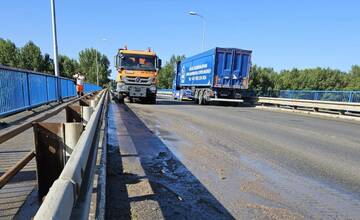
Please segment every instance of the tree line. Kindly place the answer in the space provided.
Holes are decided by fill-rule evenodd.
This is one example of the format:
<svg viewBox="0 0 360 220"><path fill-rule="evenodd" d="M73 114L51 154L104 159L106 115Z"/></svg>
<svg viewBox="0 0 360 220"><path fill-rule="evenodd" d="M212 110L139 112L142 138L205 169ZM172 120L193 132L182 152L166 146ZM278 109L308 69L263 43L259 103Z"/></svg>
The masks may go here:
<svg viewBox="0 0 360 220"><path fill-rule="evenodd" d="M269 67L261 67L257 65L252 65L250 72L249 90L256 90L263 93L276 90L355 90L360 90L360 65L353 65L350 71L346 72L335 69L318 67L314 68L300 69L294 68L290 70L283 70L278 72ZM174 69L174 65L179 61L185 58L184 54L180 56L173 55L160 71L158 78L158 88L172 88L172 82Z"/></svg>
<svg viewBox="0 0 360 220"><path fill-rule="evenodd" d="M250 75L250 79L249 88L263 92L274 90L350 90L360 90L360 65L353 65L350 71L346 72L335 69L327 68L319 68L321 67L314 68L300 69L294 68L290 70L284 70L277 72L272 68L265 68L255 65L251 68Z"/></svg>
<svg viewBox="0 0 360 220"><path fill-rule="evenodd" d="M34 43L31 40L22 47L18 47L11 41L0 38L0 64L2 65L45 73L54 74L54 65L53 60L48 53L43 54L38 46ZM79 52L79 58L78 60L70 58L65 55L59 55L58 59L59 61L59 67L60 75L64 77L72 78L73 74L80 73L84 74L87 82L96 83L97 81L97 66L98 64L99 80L99 84L102 85L109 83L109 77L111 72L110 67L110 63L106 55L102 54L97 50L92 48L87 48Z"/></svg>

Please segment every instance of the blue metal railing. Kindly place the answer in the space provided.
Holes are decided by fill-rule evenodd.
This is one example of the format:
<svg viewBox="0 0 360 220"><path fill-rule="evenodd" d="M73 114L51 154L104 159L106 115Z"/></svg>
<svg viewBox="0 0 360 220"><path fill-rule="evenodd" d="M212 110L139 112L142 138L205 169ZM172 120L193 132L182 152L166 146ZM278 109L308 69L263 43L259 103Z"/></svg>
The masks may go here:
<svg viewBox="0 0 360 220"><path fill-rule="evenodd" d="M37 106L51 102L60 100L60 98L68 98L76 95L76 90L74 80L41 73L2 66L0 64L0 118L10 114L27 109L33 108ZM100 90L101 87L89 83L85 83L84 88L84 93ZM58 93L58 84L61 88L61 97Z"/></svg>
<svg viewBox="0 0 360 220"><path fill-rule="evenodd" d="M268 90L264 91L256 90L245 90L241 93L243 97L257 97L261 96L268 97L273 97L293 99L299 99L314 100L325 101L348 102L360 102L360 91L335 91L325 90L321 91L317 90ZM173 89L158 89L158 92L171 92Z"/></svg>
<svg viewBox="0 0 360 220"><path fill-rule="evenodd" d="M360 102L360 91L326 91L306 90L280 90L279 96L280 98L299 99L315 100L326 101L349 102Z"/></svg>

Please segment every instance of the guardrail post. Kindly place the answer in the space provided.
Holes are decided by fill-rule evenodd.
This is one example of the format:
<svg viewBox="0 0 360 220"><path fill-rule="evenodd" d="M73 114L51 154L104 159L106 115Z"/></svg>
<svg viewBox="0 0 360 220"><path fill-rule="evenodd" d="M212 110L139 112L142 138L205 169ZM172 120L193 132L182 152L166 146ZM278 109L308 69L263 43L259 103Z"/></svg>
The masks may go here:
<svg viewBox="0 0 360 220"><path fill-rule="evenodd" d="M86 106L82 106L82 112L83 124L86 125L90 119L92 114L94 110L94 108L92 107Z"/></svg>
<svg viewBox="0 0 360 220"><path fill-rule="evenodd" d="M37 169L38 189L38 196L40 200L48 193L49 189L53 183L59 176L65 164L64 151L65 151L64 136L64 132L62 123L36 123L33 125L34 133L36 156Z"/></svg>
<svg viewBox="0 0 360 220"><path fill-rule="evenodd" d="M83 123L76 122L72 122L70 123L64 123L64 137L66 149L65 150L66 157L65 158L65 163L67 162L78 141L82 133L84 128L82 124Z"/></svg>
<svg viewBox="0 0 360 220"><path fill-rule="evenodd" d="M66 112L66 122L82 122L81 110L81 106L77 105L69 105L65 108Z"/></svg>
<svg viewBox="0 0 360 220"><path fill-rule="evenodd" d="M46 195L54 182L60 175L77 142L83 131L83 127L82 123L74 122L76 123L35 123L33 127L34 129L35 143L38 184L38 196L40 200Z"/></svg>
<svg viewBox="0 0 360 220"><path fill-rule="evenodd" d="M90 101L90 106L95 109L96 106L98 102L98 99L96 98L91 100Z"/></svg>
<svg viewBox="0 0 360 220"><path fill-rule="evenodd" d="M79 104L75 104L67 106L66 109L66 121L69 122L83 122L84 125L86 125L90 118L97 104L97 102L96 97L95 99L87 100L79 100Z"/></svg>

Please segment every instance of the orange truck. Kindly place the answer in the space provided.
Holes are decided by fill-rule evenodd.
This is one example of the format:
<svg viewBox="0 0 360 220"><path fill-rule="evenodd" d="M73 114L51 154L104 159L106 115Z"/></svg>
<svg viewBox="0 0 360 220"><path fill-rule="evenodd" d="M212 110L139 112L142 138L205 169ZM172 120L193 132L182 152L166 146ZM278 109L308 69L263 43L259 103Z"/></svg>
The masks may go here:
<svg viewBox="0 0 360 220"><path fill-rule="evenodd" d="M139 99L144 102L154 104L156 103L156 97L157 89L156 85L157 81L157 76L161 67L161 60L157 56L150 48L146 51L138 50L129 50L125 47L118 50L118 52L115 58L115 65L118 73L116 80L116 92L117 92L119 101L122 103L127 96L132 103L135 99Z"/></svg>

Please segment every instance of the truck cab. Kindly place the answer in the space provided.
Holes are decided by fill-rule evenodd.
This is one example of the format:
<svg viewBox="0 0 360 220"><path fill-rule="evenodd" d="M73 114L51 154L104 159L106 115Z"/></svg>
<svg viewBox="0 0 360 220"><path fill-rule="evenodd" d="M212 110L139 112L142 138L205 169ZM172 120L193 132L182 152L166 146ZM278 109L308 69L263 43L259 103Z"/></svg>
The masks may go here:
<svg viewBox="0 0 360 220"><path fill-rule="evenodd" d="M135 98L137 98L148 103L156 103L157 83L157 76L159 71L161 67L161 59L158 58L156 54L149 49L145 51L137 50L129 50L125 47L118 50L118 53L115 58L115 65L118 72L116 82L117 82L116 91L118 94L119 101L123 102L124 98L128 97L132 103Z"/></svg>

